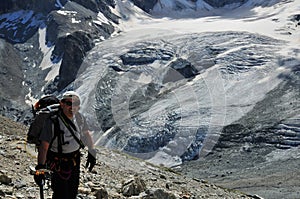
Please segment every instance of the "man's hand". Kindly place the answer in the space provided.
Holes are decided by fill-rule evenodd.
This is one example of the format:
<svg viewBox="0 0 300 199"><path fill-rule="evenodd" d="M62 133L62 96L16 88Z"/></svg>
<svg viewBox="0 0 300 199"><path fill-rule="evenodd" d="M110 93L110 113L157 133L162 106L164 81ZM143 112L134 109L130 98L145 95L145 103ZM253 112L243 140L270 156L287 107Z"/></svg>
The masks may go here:
<svg viewBox="0 0 300 199"><path fill-rule="evenodd" d="M85 167L90 169L88 170L91 172L96 163L96 157L94 157L89 151L88 153L86 165Z"/></svg>
<svg viewBox="0 0 300 199"><path fill-rule="evenodd" d="M45 173L40 171L43 169L45 169L45 165L40 165L40 164L36 166L35 169L36 170L34 176L34 180L38 186L42 186L44 184L45 180Z"/></svg>

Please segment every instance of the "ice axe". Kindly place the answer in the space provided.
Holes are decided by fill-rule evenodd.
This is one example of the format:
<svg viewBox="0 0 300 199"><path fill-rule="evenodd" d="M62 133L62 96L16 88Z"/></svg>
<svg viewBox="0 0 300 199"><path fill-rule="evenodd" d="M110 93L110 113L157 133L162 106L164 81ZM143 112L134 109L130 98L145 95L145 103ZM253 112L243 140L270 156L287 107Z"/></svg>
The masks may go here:
<svg viewBox="0 0 300 199"><path fill-rule="evenodd" d="M44 181L43 179L41 183L41 184L38 185L40 190L40 199L44 199L44 185L46 180L50 180L51 178L52 171L47 169L43 169L35 170L34 168L30 167L30 174L33 175L37 176L40 175L44 175L45 177Z"/></svg>

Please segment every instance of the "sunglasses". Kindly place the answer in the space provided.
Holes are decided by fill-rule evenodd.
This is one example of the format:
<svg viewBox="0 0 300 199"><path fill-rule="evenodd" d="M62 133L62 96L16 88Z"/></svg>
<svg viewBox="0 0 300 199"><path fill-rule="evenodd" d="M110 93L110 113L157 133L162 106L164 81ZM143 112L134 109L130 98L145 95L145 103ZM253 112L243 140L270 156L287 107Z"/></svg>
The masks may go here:
<svg viewBox="0 0 300 199"><path fill-rule="evenodd" d="M78 101L73 102L71 101L64 101L64 105L65 104L68 106L79 106L80 104L80 102Z"/></svg>

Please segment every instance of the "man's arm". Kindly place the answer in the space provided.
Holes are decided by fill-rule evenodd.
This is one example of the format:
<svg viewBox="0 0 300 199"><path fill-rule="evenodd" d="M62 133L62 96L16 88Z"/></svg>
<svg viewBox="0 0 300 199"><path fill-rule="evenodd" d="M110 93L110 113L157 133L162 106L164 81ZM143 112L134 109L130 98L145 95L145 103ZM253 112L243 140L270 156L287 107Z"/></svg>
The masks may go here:
<svg viewBox="0 0 300 199"><path fill-rule="evenodd" d="M42 141L40 147L39 145L38 156L38 165L45 165L46 163L47 152L49 147L49 142L45 141Z"/></svg>
<svg viewBox="0 0 300 199"><path fill-rule="evenodd" d="M83 132L83 138L85 139L82 139L83 143L87 146L88 146L88 152L87 161L85 167L90 169L88 170L91 171L92 171L93 168L96 164L96 151L94 147L94 143L91 135L89 130L87 130Z"/></svg>
<svg viewBox="0 0 300 199"><path fill-rule="evenodd" d="M95 157L96 157L96 151L94 147L94 143L89 130L87 130L83 132L84 136L82 140L85 146L87 146L90 153Z"/></svg>

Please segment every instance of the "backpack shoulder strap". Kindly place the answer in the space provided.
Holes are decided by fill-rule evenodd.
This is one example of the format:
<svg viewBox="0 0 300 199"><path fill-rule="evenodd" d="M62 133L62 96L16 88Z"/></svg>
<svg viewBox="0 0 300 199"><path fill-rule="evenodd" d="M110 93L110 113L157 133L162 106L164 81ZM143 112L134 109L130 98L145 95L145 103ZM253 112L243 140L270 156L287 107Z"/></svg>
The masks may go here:
<svg viewBox="0 0 300 199"><path fill-rule="evenodd" d="M58 114L54 115L51 116L52 124L53 124L52 127L52 131L54 135L50 142L49 146L49 150L50 149L55 139L56 138L57 138L58 146L58 154L61 155L62 153L62 140L61 136L62 136L61 130L59 124L58 118Z"/></svg>
<svg viewBox="0 0 300 199"><path fill-rule="evenodd" d="M80 148L84 148L84 144L83 143L75 134L73 130L73 129L76 130L77 130L77 129L74 123L68 118L63 114L59 114L59 116L63 122L64 124L68 129L76 141L80 146Z"/></svg>

